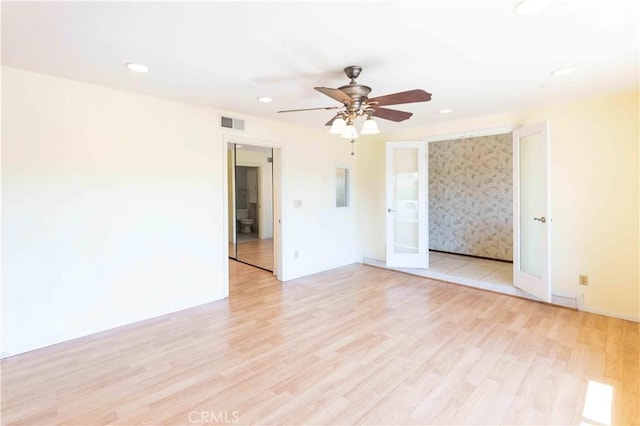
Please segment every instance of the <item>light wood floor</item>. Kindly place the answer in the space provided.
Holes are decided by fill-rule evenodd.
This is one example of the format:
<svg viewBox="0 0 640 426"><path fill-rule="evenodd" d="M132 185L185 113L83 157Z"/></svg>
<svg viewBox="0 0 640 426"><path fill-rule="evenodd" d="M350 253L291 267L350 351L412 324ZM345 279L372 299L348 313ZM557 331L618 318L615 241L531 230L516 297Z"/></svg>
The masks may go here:
<svg viewBox="0 0 640 426"><path fill-rule="evenodd" d="M589 314L362 265L353 265L280 285L269 273L230 260L231 298L4 360L2 367L2 391L3 424L182 424L237 423L282 424L598 424L635 424L639 422L640 327L636 323Z"/></svg>
<svg viewBox="0 0 640 426"><path fill-rule="evenodd" d="M274 270L274 250L273 239L265 239L257 240L241 241L237 242L237 253L235 258L244 262L272 271ZM229 249L230 257L233 257L233 244L229 244Z"/></svg>
<svg viewBox="0 0 640 426"><path fill-rule="evenodd" d="M274 260L274 254L273 239L264 239L262 240L255 240L243 242L238 242L237 247L237 258L244 262L264 268L269 270L273 270Z"/></svg>

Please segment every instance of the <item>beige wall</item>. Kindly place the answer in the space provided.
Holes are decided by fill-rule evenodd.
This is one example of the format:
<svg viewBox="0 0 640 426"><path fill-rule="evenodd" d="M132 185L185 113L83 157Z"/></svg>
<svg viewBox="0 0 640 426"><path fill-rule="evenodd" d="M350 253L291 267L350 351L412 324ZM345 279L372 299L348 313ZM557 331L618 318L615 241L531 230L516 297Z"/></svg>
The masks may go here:
<svg viewBox="0 0 640 426"><path fill-rule="evenodd" d="M357 261L355 209L335 209L335 164L353 163L348 144L320 129L311 129L238 114L2 67L2 351L13 354L222 298L225 291L227 232L226 142L236 139L259 140L282 148L283 279L288 280ZM247 132L221 130L219 125L219 113L245 119ZM293 209L293 199L302 200L303 208Z"/></svg>
<svg viewBox="0 0 640 426"><path fill-rule="evenodd" d="M283 279L288 280L353 262L360 256L384 258L384 136L360 137L354 158L350 156L348 142L318 130L66 80L3 67L2 76L2 351L13 354L224 297L227 220L225 174L226 141L281 146L282 168ZM429 135L550 120L552 142L553 282L555 294L584 295L585 309L639 319L639 205L638 92L605 97L523 113L483 117L397 133L391 139L415 140ZM349 165L354 175L354 207L335 208L335 165ZM218 127L219 113L246 119L247 132L223 131ZM589 274L589 287L577 286L577 274ZM302 200L302 208L293 208L293 200Z"/></svg>
<svg viewBox="0 0 640 426"><path fill-rule="evenodd" d="M632 92L582 100L532 111L510 113L449 122L422 128L410 128L387 137L391 140L418 140L422 137L481 129L531 124L545 119L550 121L551 150L550 155L552 227L552 286L555 294L579 297L584 296L583 309L640 321L640 302L639 145L639 92ZM360 144L358 160L361 203L359 221L367 223L367 229L379 229L377 237L366 235L364 228L360 230L361 249L363 256L384 259L384 195L375 194L375 190L384 193L384 142L380 140L376 143ZM578 286L578 274L588 274L589 286ZM365 217L364 205L371 214Z"/></svg>
<svg viewBox="0 0 640 426"><path fill-rule="evenodd" d="M554 288L567 293L584 294L584 306L592 311L613 313L640 321L640 244L638 223L639 201L636 195L639 184L639 123L638 92L589 100L533 112L523 117L523 122L531 123L544 119L550 120L551 142L551 196L553 220L552 249ZM581 273L589 274L589 287L577 286L577 276Z"/></svg>
<svg viewBox="0 0 640 426"><path fill-rule="evenodd" d="M355 150L358 172L355 181L358 193L357 202L358 219L357 224L359 251L363 258L384 259L385 255L386 204L385 179L385 135L375 135L361 136L356 144Z"/></svg>

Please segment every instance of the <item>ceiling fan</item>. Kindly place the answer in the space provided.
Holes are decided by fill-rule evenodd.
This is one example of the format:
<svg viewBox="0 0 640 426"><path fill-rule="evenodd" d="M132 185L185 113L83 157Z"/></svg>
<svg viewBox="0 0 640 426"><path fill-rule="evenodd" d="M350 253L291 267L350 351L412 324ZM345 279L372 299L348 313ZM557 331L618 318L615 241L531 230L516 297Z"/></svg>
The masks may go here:
<svg viewBox="0 0 640 426"><path fill-rule="evenodd" d="M421 89L417 89L371 98L367 98L372 88L357 83L356 80L362 71L362 67L353 65L344 68L344 72L350 80L349 84L340 87L336 89L324 87L315 87L314 89L342 103L342 106L335 106L277 111L281 113L316 110L327 110L340 109L335 116L325 124L331 127L330 133L339 134L345 138L353 139L359 137L354 124L355 118L366 117L361 132L363 134L374 134L380 131L372 117L376 117L396 122L401 122L411 117L413 113L382 107L384 106L420 102L425 102L431 100L431 94Z"/></svg>

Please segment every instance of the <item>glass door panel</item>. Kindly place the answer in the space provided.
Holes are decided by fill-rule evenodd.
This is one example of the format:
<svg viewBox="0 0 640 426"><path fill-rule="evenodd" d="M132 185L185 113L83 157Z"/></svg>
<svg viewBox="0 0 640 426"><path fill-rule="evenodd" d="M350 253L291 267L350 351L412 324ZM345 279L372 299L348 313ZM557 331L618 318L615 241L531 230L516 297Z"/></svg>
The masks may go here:
<svg viewBox="0 0 640 426"><path fill-rule="evenodd" d="M545 194L544 188L536 182L544 181L545 166L544 161L544 146L541 142L542 136L539 132L520 138L520 257L520 270L539 278L543 277L543 264L544 224L541 220L546 220L540 210L544 204Z"/></svg>
<svg viewBox="0 0 640 426"><path fill-rule="evenodd" d="M428 268L428 220L427 197L428 184L427 177L427 157L426 142L387 142L387 215L386 262L388 266Z"/></svg>
<svg viewBox="0 0 640 426"><path fill-rule="evenodd" d="M394 151L393 166L393 184L394 186L393 205L392 209L395 210L394 219L394 236L392 249L394 253L418 253L419 249L418 244L418 167L418 148L399 148Z"/></svg>
<svg viewBox="0 0 640 426"><path fill-rule="evenodd" d="M517 129L513 133L514 175L514 286L519 288L547 302L551 301L550 247L551 227L549 195L548 122L543 122Z"/></svg>

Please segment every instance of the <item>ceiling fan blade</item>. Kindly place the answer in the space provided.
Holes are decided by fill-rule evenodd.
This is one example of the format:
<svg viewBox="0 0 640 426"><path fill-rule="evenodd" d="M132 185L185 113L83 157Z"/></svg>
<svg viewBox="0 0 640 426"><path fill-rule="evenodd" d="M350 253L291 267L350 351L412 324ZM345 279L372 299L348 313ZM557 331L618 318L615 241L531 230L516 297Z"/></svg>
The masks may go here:
<svg viewBox="0 0 640 426"><path fill-rule="evenodd" d="M391 109L378 107L373 107L374 111L373 116L384 119L392 121L397 122L403 121L410 118L413 114L413 113Z"/></svg>
<svg viewBox="0 0 640 426"><path fill-rule="evenodd" d="M380 106L401 104L430 101L431 99L431 94L421 89L415 89L409 91L401 92L387 95L368 99L367 103Z"/></svg>
<svg viewBox="0 0 640 426"><path fill-rule="evenodd" d="M353 99L349 95L342 91L338 89L329 88L325 87L315 87L314 89L340 102L348 104L352 103Z"/></svg>
<svg viewBox="0 0 640 426"><path fill-rule="evenodd" d="M313 108L299 109L285 110L277 111L277 113L283 113L294 112L303 111L322 110L326 110L339 109L344 107L342 106L333 106L331 107L323 107Z"/></svg>

